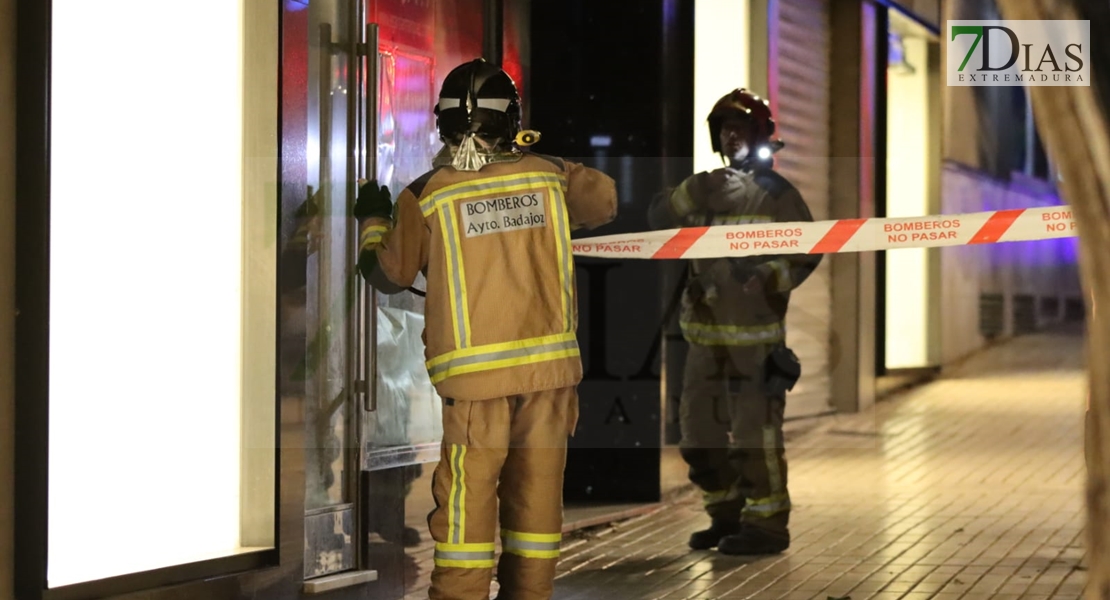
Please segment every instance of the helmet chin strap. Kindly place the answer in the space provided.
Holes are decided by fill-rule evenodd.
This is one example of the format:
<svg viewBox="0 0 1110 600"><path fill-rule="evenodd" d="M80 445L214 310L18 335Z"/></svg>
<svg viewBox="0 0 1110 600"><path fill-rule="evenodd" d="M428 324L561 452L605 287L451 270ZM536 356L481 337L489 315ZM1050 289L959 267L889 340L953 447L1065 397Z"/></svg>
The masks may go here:
<svg viewBox="0 0 1110 600"><path fill-rule="evenodd" d="M455 152L452 165L456 170L463 171L478 171L484 166L486 162L479 152L477 145L474 139L474 133L469 133L464 136L462 143Z"/></svg>

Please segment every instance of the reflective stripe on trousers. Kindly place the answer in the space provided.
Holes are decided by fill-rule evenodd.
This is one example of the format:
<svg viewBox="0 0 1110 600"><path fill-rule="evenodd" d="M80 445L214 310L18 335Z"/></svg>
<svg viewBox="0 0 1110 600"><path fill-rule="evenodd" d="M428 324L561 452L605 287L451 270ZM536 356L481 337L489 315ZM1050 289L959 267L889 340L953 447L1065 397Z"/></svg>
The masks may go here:
<svg viewBox="0 0 1110 600"><path fill-rule="evenodd" d="M788 495L783 493L764 498L749 498L742 510L742 514L762 518L766 518L791 509L791 503Z"/></svg>
<svg viewBox="0 0 1110 600"><path fill-rule="evenodd" d="M433 496L437 505L427 519L435 545L435 561L428 597L437 600L488 600L492 573L496 569L502 597L524 600L550 600L561 542L563 474L565 467L567 437L577 418L577 395L575 386L516 396L473 401L443 402L443 439L439 462L433 476ZM495 540L502 539L502 555L495 556Z"/></svg>
<svg viewBox="0 0 1110 600"><path fill-rule="evenodd" d="M445 543L435 543L434 564L439 567L448 567L470 569L486 569L495 567L495 543L487 543L453 544Z"/></svg>
<svg viewBox="0 0 1110 600"><path fill-rule="evenodd" d="M548 534L542 533L532 533L518 532L502 529L501 534L503 552L527 558L544 559L553 559L559 557L562 537L561 533Z"/></svg>
<svg viewBox="0 0 1110 600"><path fill-rule="evenodd" d="M448 466L451 476L447 510L448 525L447 542L435 543L434 562L436 566L473 569L478 568L492 568L495 563L495 544L491 542L465 543L467 483L465 461L468 447L458 444L450 444L447 449Z"/></svg>
<svg viewBox="0 0 1110 600"><path fill-rule="evenodd" d="M462 545L465 538L466 471L464 462L467 448L463 445L453 444L449 446L449 467L451 475L451 485L449 494L448 521L448 543L452 545Z"/></svg>

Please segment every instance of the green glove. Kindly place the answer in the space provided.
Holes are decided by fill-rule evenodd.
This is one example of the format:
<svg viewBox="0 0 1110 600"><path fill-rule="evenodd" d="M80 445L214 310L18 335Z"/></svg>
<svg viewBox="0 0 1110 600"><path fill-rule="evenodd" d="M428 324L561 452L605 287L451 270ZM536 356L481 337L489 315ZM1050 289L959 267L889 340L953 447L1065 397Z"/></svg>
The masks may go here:
<svg viewBox="0 0 1110 600"><path fill-rule="evenodd" d="M392 215L393 210L389 189L383 185L379 187L376 181L371 180L360 186L353 213L354 217L360 220L375 217L389 219Z"/></svg>

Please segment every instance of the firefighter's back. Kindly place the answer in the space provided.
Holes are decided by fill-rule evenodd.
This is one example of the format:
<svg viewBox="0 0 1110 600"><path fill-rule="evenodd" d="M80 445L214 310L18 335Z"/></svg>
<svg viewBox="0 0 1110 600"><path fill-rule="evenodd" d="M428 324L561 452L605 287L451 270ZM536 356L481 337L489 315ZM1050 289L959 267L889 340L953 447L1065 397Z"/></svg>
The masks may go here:
<svg viewBox="0 0 1110 600"><path fill-rule="evenodd" d="M582 379L582 368L576 336L577 310L570 232L576 207L568 205L568 191L573 196L592 196L602 206L609 204L612 181L600 173L579 166L574 173L565 161L529 153L517 161L488 164L479 171L461 171L444 166L419 179L409 190L418 200L430 234L426 314L428 370L441 395L463 400L476 400L574 386ZM572 189L570 177L595 180L593 192Z"/></svg>

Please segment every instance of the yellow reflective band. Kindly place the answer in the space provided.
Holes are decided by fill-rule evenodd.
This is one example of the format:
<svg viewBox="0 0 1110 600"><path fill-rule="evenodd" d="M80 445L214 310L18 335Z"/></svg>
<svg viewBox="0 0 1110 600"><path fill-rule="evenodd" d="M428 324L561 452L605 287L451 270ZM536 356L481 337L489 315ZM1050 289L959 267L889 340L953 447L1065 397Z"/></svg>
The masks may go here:
<svg viewBox="0 0 1110 600"><path fill-rule="evenodd" d="M685 321L681 321L680 326L686 339L693 343L710 346L714 345L737 346L755 345L778 342L785 339L785 330L781 322L765 325L751 326L714 325Z"/></svg>
<svg viewBox="0 0 1110 600"><path fill-rule="evenodd" d="M436 384L452 376L529 364L570 357L579 356L580 352L574 334L561 334L506 344L488 345L441 355L426 364L432 384Z"/></svg>
<svg viewBox="0 0 1110 600"><path fill-rule="evenodd" d="M713 504L721 502L727 499L729 494L727 490L721 490L723 491L707 492L703 492L702 497L703 505L707 506Z"/></svg>
<svg viewBox="0 0 1110 600"><path fill-rule="evenodd" d="M435 545L435 550L446 552L494 552L496 549L496 544L492 542L462 543L437 543Z"/></svg>
<svg viewBox="0 0 1110 600"><path fill-rule="evenodd" d="M771 216L763 215L719 215L712 218L712 225L733 225L759 223L770 223L774 220Z"/></svg>
<svg viewBox="0 0 1110 600"><path fill-rule="evenodd" d="M457 471L459 479L459 491L457 504L458 510L458 528L459 542L465 541L466 521L467 514L466 509L467 491L465 462L467 450L467 446L459 445L459 454Z"/></svg>
<svg viewBox="0 0 1110 600"><path fill-rule="evenodd" d="M767 517L791 508L791 503L788 495L784 494L776 494L765 498L753 499L748 499L746 504L742 510L743 513L750 514L754 514L761 517Z"/></svg>
<svg viewBox="0 0 1110 600"><path fill-rule="evenodd" d="M496 559L473 559L459 560L434 557L434 565L438 567L451 568L480 569L493 568L496 563Z"/></svg>
<svg viewBox="0 0 1110 600"><path fill-rule="evenodd" d="M453 207L449 205L450 209L448 215L441 215L440 221L444 242L449 297L451 304L452 330L456 349L468 346L468 312L463 300L465 282L462 276L461 255L461 241L456 230Z"/></svg>
<svg viewBox="0 0 1110 600"><path fill-rule="evenodd" d="M777 458L776 445L776 428L768 426L764 426L763 431L763 450L765 459L765 463L768 469L768 477L770 490L773 496L785 494L779 462Z"/></svg>
<svg viewBox="0 0 1110 600"><path fill-rule="evenodd" d="M501 533L502 539L509 540L526 542L549 543L560 543L562 539L562 533L532 533L518 532L502 529Z"/></svg>
<svg viewBox="0 0 1110 600"><path fill-rule="evenodd" d="M677 217L683 217L693 212L695 207L692 199L686 189L687 185L685 182L673 191L670 198L670 203Z"/></svg>
<svg viewBox="0 0 1110 600"><path fill-rule="evenodd" d="M430 373L430 379L433 384L437 384L453 376L524 365L579 356L579 349L572 349L535 354L531 354L517 358L508 358L457 366L450 366L444 370L434 374Z"/></svg>
<svg viewBox="0 0 1110 600"><path fill-rule="evenodd" d="M489 344L453 351L438 356L425 363L429 369L457 359L511 351L567 342L576 342L576 337L574 333L562 333L552 335L494 344Z"/></svg>
<svg viewBox="0 0 1110 600"><path fill-rule="evenodd" d="M390 229L384 225L369 225L364 228L360 235L360 250L369 250L371 245L375 245L380 243L385 232Z"/></svg>
<svg viewBox="0 0 1110 600"><path fill-rule="evenodd" d="M466 514L465 510L466 490L464 461L466 452L466 446L453 444L449 448L449 467L451 475L451 481L448 504L448 539L450 544L461 544L465 538L465 520Z"/></svg>
<svg viewBox="0 0 1110 600"><path fill-rule="evenodd" d="M478 195L487 195L519 191L541 187L556 187L561 189L566 187L566 180L564 176L554 173L539 171L488 178L464 182L444 187L431 194L420 203L421 209L425 217L429 216L444 205L465 196Z"/></svg>
<svg viewBox="0 0 1110 600"><path fill-rule="evenodd" d="M565 332L574 332L574 327L572 320L572 283L573 279L572 262L568 248L572 242L566 205L561 189L555 188L550 200L552 213L555 217L555 233L557 257L560 265L561 308L563 317Z"/></svg>
<svg viewBox="0 0 1110 600"><path fill-rule="evenodd" d="M784 292L790 290L791 279L788 260L784 259L777 259L769 263L776 274L776 291Z"/></svg>
<svg viewBox="0 0 1110 600"><path fill-rule="evenodd" d="M464 348L470 346L471 333L468 305L468 296L466 286L466 273L463 255L461 251L461 237L456 226L458 221L456 208L454 204L447 204L448 222L447 228L452 238L451 250L452 254L447 262L449 279L457 282L457 296L453 314L456 324L457 335L461 336L455 348Z"/></svg>
<svg viewBox="0 0 1110 600"><path fill-rule="evenodd" d="M558 558L560 554L560 550L537 550L504 546L504 552L526 558L541 559L554 559Z"/></svg>
<svg viewBox="0 0 1110 600"><path fill-rule="evenodd" d="M684 322L683 325L691 328L709 332L750 333L772 332L781 330L782 326L781 322L759 325L746 326L715 324L698 323L694 322Z"/></svg>

